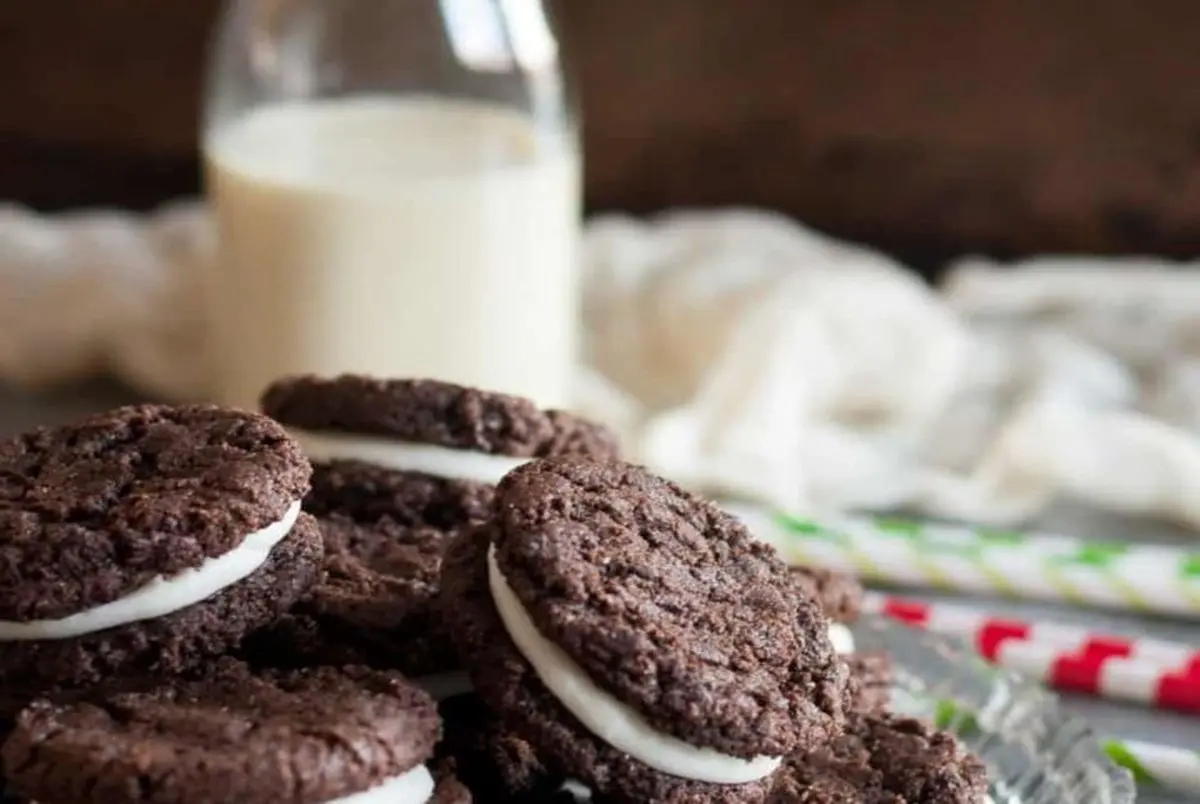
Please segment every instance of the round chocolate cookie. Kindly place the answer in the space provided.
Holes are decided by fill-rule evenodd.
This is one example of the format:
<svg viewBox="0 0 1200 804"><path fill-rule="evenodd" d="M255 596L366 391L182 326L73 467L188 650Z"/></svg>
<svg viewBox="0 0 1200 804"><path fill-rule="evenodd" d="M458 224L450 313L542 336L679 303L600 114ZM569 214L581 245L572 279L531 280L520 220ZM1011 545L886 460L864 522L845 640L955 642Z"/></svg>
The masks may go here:
<svg viewBox="0 0 1200 804"><path fill-rule="evenodd" d="M143 405L117 409L69 426L38 430L0 442L0 620L19 621L65 618L84 609L110 602L160 576L171 576L232 550L250 533L277 521L309 490L310 468L299 447L279 425L260 415L208 406Z"/></svg>
<svg viewBox="0 0 1200 804"><path fill-rule="evenodd" d="M791 571L795 582L804 590L805 594L818 600L827 617L835 623L848 624L857 621L861 613L864 594L864 589L858 579L851 575L826 568L792 566Z"/></svg>
<svg viewBox="0 0 1200 804"><path fill-rule="evenodd" d="M964 749L952 735L936 730L924 722L899 716L854 714L849 718L846 733L818 751L794 755L779 775L771 799L771 804L842 804L846 802L868 802L872 804L985 804L987 792L987 773L983 763Z"/></svg>
<svg viewBox="0 0 1200 804"><path fill-rule="evenodd" d="M445 532L431 528L406 528L387 517L365 526L342 514L332 514L319 520L325 543L326 555L324 579L288 615L248 638L242 654L253 663L274 666L306 666L322 664L363 664L378 668L399 670L412 678L450 672L458 668L457 654L443 628L435 605L443 555L449 537Z"/></svg>
<svg viewBox="0 0 1200 804"><path fill-rule="evenodd" d="M829 644L825 618L815 600L797 595L790 574L771 548L753 539L737 520L673 484L626 464L565 459L537 462L513 472L499 486L495 503L496 527L491 530L495 564L540 633L564 651L596 684L635 709L656 728L693 744L740 757L781 754L823 743L839 731L847 679Z"/></svg>
<svg viewBox="0 0 1200 804"><path fill-rule="evenodd" d="M541 410L524 398L429 380L385 380L353 375L343 375L329 380L310 376L286 378L270 385L260 401L263 412L287 426L310 431L331 431L378 435L398 440L514 457L543 457L572 455L615 458L617 451L616 439L607 429L562 412Z"/></svg>
<svg viewBox="0 0 1200 804"><path fill-rule="evenodd" d="M490 596L487 583L487 554L491 539L485 526L461 533L447 553L443 574L444 616L461 653L478 694L500 713L506 726L537 752L536 757L553 779L576 778L597 792L600 800L629 804L652 801L664 804L690 804L701 801L717 804L760 804L772 788L770 778L738 785L718 785L689 780L659 772L591 734L548 690L512 642ZM513 766L516 779L536 778L528 763Z"/></svg>
<svg viewBox="0 0 1200 804"><path fill-rule="evenodd" d="M149 691L117 694L91 703L68 705L37 702L23 712L2 753L11 786L21 796L39 801L79 804L323 804L375 789L386 795L393 785L395 801L435 800L449 804L468 800L464 789L446 779L439 798L424 762L431 756L439 727L435 705L425 693L396 674L353 668L254 672L239 662L223 658L201 677L171 681Z"/></svg>
<svg viewBox="0 0 1200 804"><path fill-rule="evenodd" d="M297 444L277 424L260 415L207 406L145 405L114 410L71 426L36 431L0 443L0 684L15 688L88 685L118 675L179 672L234 646L245 635L289 609L317 579L323 546L315 521L299 512L299 502L307 491L310 469Z"/></svg>
<svg viewBox="0 0 1200 804"><path fill-rule="evenodd" d="M771 549L753 540L735 519L673 485L626 464L555 458L528 465L508 475L498 488L493 522L465 533L449 548L442 577L444 614L478 693L555 773L577 779L608 801L760 802L770 787L771 758L823 744L840 731L849 694L847 669L834 655L826 630L826 619L815 600L804 598ZM598 702L608 709L632 712L639 741L646 735L689 766L698 755L720 760L722 778L736 776L738 781L697 781L655 768L591 733L581 710ZM569 703L551 694L547 656L570 677L565 687L593 691ZM546 643L540 669L529 656L531 639ZM511 629L524 618L520 637Z"/></svg>

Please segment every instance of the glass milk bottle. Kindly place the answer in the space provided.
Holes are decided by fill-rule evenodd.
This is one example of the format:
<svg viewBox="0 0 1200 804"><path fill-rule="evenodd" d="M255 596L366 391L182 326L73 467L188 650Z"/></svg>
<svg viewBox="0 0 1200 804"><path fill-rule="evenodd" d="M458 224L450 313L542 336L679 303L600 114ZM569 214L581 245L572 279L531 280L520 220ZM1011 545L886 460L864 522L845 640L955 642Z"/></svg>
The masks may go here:
<svg viewBox="0 0 1200 804"><path fill-rule="evenodd" d="M203 132L208 192L217 217L220 248L210 300L216 365L213 397L227 404L253 408L263 387L281 374L360 372L383 377L429 377L528 396L544 406L567 406L574 372L579 327L577 246L580 232L580 160L575 122L566 92L556 41L540 0L235 0L227 5L213 44Z"/></svg>

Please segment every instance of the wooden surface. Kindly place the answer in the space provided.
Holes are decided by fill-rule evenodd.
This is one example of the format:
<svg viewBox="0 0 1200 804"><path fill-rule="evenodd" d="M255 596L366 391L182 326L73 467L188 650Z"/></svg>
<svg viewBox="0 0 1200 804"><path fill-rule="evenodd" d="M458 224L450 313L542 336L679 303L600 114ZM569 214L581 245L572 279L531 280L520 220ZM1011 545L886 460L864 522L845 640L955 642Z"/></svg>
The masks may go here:
<svg viewBox="0 0 1200 804"><path fill-rule="evenodd" d="M566 46L576 66L584 104L589 203L592 207L647 211L675 205L758 204L782 209L837 233L866 239L900 251L935 255L960 251L1127 250L1190 254L1200 251L1200 62L1194 46L1200 31L1200 5L1189 0L1090 0L923 0L919 3L868 0L556 0ZM98 203L146 204L196 189L195 134L201 56L216 0L56 0L52 3L1 3L0 12L0 195L48 207Z"/></svg>
<svg viewBox="0 0 1200 804"><path fill-rule="evenodd" d="M143 206L195 188L197 180L194 155L196 109L202 59L208 27L217 7L215 0L54 0L50 2L0 2L0 94L6 109L0 116L0 197L16 198L45 208L100 203L130 203Z"/></svg>

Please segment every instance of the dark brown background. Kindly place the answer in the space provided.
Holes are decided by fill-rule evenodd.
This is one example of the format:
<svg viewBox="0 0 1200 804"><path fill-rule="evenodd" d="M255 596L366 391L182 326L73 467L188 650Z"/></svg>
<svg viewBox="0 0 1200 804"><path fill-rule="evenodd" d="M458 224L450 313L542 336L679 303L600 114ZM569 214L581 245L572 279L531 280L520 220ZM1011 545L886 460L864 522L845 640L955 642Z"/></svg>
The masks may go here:
<svg viewBox="0 0 1200 804"><path fill-rule="evenodd" d="M927 259L967 249L1006 253L1036 250L1154 251L1187 256L1200 250L1200 3L1184 0L557 0L564 38L582 83L590 206L646 211L679 204L757 204L783 209L823 228ZM205 35L216 8L216 0L53 0L0 3L0 198L17 198L45 208L105 203L145 206L196 189L195 116Z"/></svg>

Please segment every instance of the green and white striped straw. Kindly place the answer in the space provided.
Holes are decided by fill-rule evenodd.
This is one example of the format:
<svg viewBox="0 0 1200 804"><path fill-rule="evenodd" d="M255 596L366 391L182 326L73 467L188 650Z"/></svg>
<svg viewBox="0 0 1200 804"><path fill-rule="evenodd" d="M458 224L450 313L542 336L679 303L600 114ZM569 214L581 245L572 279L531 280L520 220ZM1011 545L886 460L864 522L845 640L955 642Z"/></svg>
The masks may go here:
<svg viewBox="0 0 1200 804"><path fill-rule="evenodd" d="M1152 785L1163 789L1200 797L1200 752L1129 740L1104 739L1100 741L1102 748L1112 761L1132 772L1139 785Z"/></svg>
<svg viewBox="0 0 1200 804"><path fill-rule="evenodd" d="M1166 546L1107 541L1089 541L1058 535L1019 532L908 519L840 516L819 519L731 504L728 509L743 519L755 535L775 546L788 562L822 566L853 573L865 579L894 585L1064 602L1085 606L1200 617L1200 551Z"/></svg>

